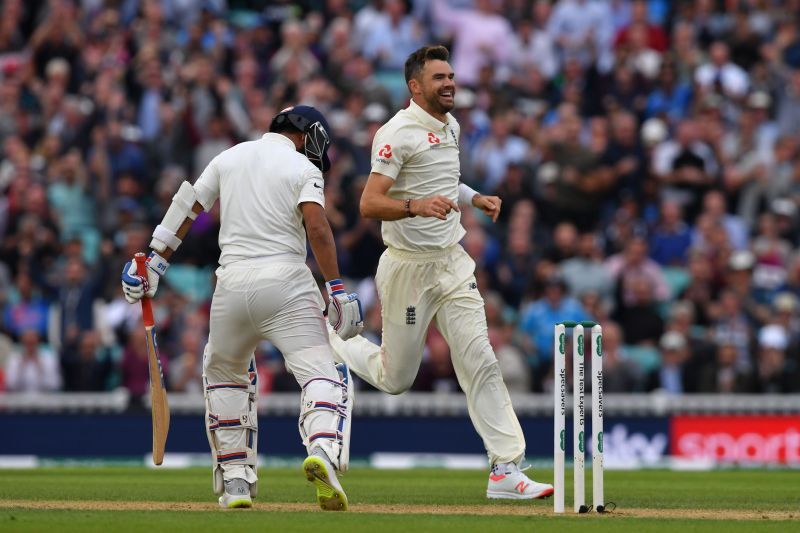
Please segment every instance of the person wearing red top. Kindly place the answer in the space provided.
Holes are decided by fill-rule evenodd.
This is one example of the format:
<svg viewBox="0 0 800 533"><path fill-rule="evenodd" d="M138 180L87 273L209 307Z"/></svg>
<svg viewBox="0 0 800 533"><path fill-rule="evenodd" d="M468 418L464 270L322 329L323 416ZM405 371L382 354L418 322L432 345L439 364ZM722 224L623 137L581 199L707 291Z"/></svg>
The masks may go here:
<svg viewBox="0 0 800 533"><path fill-rule="evenodd" d="M627 46L629 42L631 28L640 25L646 27L647 37L647 46L652 49L660 53L666 52L668 45L668 38L666 33L660 26L652 24L648 21L648 8L646 0L634 0L631 6L631 22L616 34L613 45L615 50L621 47Z"/></svg>

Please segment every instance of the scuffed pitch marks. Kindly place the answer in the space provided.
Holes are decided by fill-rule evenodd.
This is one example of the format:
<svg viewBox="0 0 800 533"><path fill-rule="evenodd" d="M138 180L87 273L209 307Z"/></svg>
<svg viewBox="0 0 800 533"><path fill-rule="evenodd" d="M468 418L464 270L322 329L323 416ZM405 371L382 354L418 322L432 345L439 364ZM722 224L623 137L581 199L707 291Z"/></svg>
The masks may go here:
<svg viewBox="0 0 800 533"><path fill-rule="evenodd" d="M71 510L94 511L168 511L177 512L220 511L217 502L111 501L8 500L0 501L0 509ZM567 513L561 516L583 520L587 519L610 520L630 518L661 518L707 520L796 520L797 511L724 509L652 509L640 508L618 509L613 512L600 515L593 513L578 515ZM489 515L542 516L556 516L549 505L545 506L517 504L513 505L490 503L483 505L454 505L370 504L351 504L349 512L354 513L385 514L462 515ZM256 501L252 509L225 512L322 512L315 503L285 503Z"/></svg>

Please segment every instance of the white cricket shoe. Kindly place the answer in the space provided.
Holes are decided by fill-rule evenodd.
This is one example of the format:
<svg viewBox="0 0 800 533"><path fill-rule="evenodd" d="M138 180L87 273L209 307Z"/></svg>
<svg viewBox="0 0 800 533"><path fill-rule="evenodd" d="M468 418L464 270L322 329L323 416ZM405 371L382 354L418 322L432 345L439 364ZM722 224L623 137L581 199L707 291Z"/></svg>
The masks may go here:
<svg viewBox="0 0 800 533"><path fill-rule="evenodd" d="M552 485L544 483L539 483L529 478L521 471L516 463L502 463L493 465L489 478L487 490L487 498L492 499L535 499L548 497L553 494L554 490Z"/></svg>
<svg viewBox="0 0 800 533"><path fill-rule="evenodd" d="M225 489L223 495L219 499L219 506L224 509L245 508L252 508L252 502L249 483L245 479L236 478L224 481Z"/></svg>
<svg viewBox="0 0 800 533"><path fill-rule="evenodd" d="M346 511L348 508L348 502L347 497L336 476L334 468L323 452L319 452L306 458L302 465L307 479L315 485L317 492L317 500L320 506L323 510L334 511Z"/></svg>

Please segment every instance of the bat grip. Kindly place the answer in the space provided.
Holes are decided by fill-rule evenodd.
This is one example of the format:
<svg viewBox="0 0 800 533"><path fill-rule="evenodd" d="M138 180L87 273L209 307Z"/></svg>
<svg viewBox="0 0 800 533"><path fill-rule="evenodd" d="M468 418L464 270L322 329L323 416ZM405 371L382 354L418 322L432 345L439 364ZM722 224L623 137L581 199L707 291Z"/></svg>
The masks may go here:
<svg viewBox="0 0 800 533"><path fill-rule="evenodd" d="M145 327L154 326L154 320L151 302L149 297L145 296L141 299L143 318ZM137 274L142 278L147 279L146 255L143 253L135 253L135 260L137 268Z"/></svg>

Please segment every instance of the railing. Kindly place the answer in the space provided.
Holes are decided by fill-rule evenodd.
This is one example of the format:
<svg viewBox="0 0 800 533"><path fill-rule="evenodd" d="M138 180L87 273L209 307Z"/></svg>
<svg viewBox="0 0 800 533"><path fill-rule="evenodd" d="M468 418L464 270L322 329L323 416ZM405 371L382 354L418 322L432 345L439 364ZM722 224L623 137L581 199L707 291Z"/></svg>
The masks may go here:
<svg viewBox="0 0 800 533"><path fill-rule="evenodd" d="M726 413L733 414L800 414L800 394L786 395L688 395L651 394L607 394L604 398L604 413L611 416L662 416L680 414ZM67 413L122 413L134 404L125 388L106 393L62 393L40 394L8 393L0 394L0 412L26 413L30 412ZM465 396L459 393L429 393L411 392L396 396L373 392L363 392L356 395L355 414L365 416L415 416L430 417L467 416L467 406ZM512 394L512 402L518 415L524 417L553 416L553 398L551 394ZM299 408L299 393L274 393L259 397L259 413L266 415L295 415ZM168 397L171 411L176 414L195 414L204 412L204 400L201 394L170 393ZM148 398L144 405L149 408Z"/></svg>

